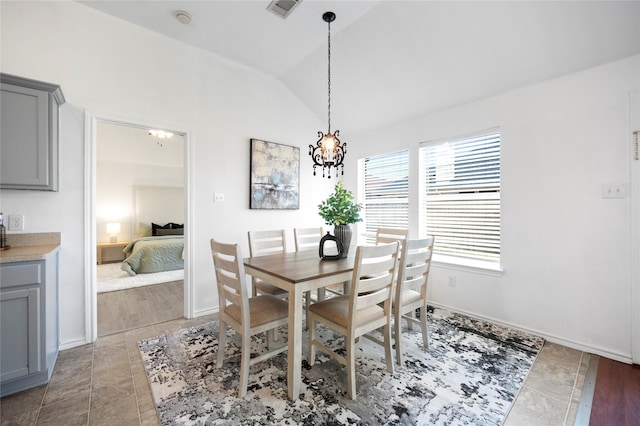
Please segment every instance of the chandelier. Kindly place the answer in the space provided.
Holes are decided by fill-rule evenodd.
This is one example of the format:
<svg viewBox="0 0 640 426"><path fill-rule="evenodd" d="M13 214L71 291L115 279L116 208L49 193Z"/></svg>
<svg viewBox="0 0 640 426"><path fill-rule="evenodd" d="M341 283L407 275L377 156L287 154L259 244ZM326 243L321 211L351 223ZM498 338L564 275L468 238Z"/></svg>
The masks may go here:
<svg viewBox="0 0 640 426"><path fill-rule="evenodd" d="M313 175L316 176L316 167L322 167L322 171L323 177L331 178L331 174L332 168L335 168L335 175L338 176L338 168L340 167L341 174L344 175L344 167L343 162L346 151L346 143L341 143L338 130L331 134L331 39L330 24L335 20L336 16L334 12L326 12L322 15L322 19L328 24L328 129L326 134L321 131L318 131L319 138L315 145L309 145L309 154L313 160Z"/></svg>

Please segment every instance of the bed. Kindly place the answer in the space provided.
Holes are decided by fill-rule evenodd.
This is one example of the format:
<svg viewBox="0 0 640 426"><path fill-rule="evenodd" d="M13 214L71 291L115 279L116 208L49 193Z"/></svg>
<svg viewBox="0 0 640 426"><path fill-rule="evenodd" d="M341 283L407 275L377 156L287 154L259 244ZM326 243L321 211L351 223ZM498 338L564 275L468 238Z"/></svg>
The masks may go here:
<svg viewBox="0 0 640 426"><path fill-rule="evenodd" d="M125 259L121 265L120 269L132 275L179 270L184 268L184 192L182 187L170 187L133 185L134 205L133 223L134 227L134 240L124 248Z"/></svg>
<svg viewBox="0 0 640 426"><path fill-rule="evenodd" d="M126 257L121 265L121 269L132 276L141 273L150 273L177 270L184 268L184 259L183 255L184 247L184 235L165 235L163 236L154 236L137 238L126 246L123 251Z"/></svg>

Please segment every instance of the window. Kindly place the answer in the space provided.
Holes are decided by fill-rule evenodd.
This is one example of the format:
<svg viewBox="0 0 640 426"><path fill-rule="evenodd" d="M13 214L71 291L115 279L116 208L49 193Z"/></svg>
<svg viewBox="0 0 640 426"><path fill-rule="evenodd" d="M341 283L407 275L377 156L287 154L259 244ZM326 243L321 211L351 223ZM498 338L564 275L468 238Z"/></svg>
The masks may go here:
<svg viewBox="0 0 640 426"><path fill-rule="evenodd" d="M360 161L362 192L364 194L362 216L364 223L367 243L375 243L375 232L378 227L403 228L408 228L409 200L409 188L408 184L409 166L409 154L407 150L398 152L369 157Z"/></svg>
<svg viewBox="0 0 640 426"><path fill-rule="evenodd" d="M434 254L485 261L499 262L500 258L500 133L496 131L488 134L477 135L460 139L420 144L420 234L435 235Z"/></svg>

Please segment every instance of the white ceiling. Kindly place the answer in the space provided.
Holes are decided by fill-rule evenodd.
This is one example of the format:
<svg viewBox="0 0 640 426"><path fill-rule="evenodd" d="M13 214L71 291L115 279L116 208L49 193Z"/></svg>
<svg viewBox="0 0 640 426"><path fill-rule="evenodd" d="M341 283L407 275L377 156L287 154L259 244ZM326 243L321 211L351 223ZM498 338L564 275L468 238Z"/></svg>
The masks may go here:
<svg viewBox="0 0 640 426"><path fill-rule="evenodd" d="M286 20L266 10L270 0L238 1L93 1L80 1L88 6L274 76L284 84L325 122L327 114L327 26L320 16L329 9L338 15L332 26L332 128L341 130L343 137L468 102L640 53L640 1L508 1L343 1L303 0ZM174 16L176 10L185 10L193 16L189 25L180 24Z"/></svg>

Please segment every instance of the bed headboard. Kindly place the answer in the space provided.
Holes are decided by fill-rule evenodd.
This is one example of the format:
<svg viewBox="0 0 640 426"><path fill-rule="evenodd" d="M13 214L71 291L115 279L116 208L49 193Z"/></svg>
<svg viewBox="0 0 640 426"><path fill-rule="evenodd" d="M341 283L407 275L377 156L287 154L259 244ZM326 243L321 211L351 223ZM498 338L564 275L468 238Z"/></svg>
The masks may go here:
<svg viewBox="0 0 640 426"><path fill-rule="evenodd" d="M184 196L184 187L149 186L133 185L133 229L136 237L141 235L140 224L144 224L150 228L152 222L161 225L170 222L184 224L184 211L185 207Z"/></svg>

